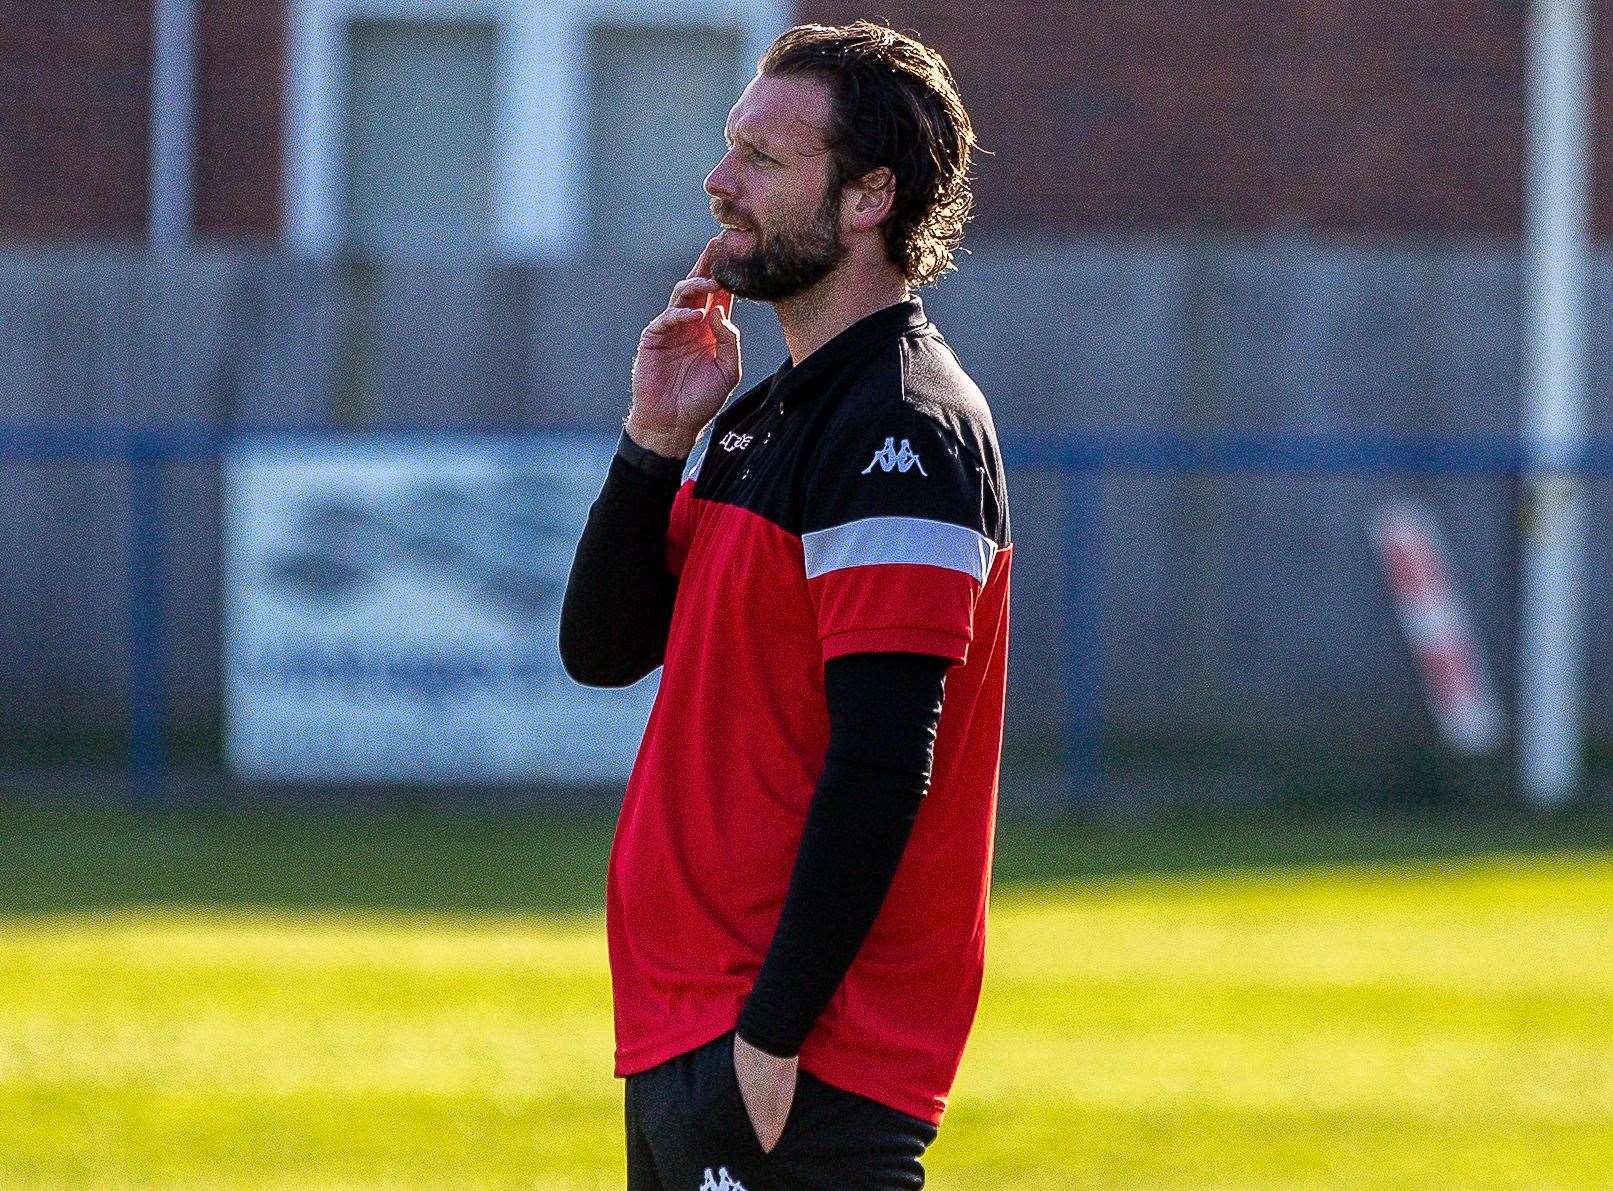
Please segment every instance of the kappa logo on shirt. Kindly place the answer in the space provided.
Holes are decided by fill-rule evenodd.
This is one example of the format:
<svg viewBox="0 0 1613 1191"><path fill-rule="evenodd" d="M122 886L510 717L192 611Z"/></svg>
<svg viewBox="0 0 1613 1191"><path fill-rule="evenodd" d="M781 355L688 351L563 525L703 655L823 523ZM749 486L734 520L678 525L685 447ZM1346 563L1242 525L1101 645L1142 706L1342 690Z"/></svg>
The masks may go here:
<svg viewBox="0 0 1613 1191"><path fill-rule="evenodd" d="M904 474L916 467L921 475L928 477L917 453L912 450L909 440L904 438L899 449L895 445L894 437L887 437L882 448L876 450L870 463L860 474L869 475L877 465L885 474L894 471Z"/></svg>
<svg viewBox="0 0 1613 1191"><path fill-rule="evenodd" d="M742 1184L730 1176L725 1167L720 1167L715 1176L709 1167L704 1170L704 1179L698 1191L746 1191Z"/></svg>
<svg viewBox="0 0 1613 1191"><path fill-rule="evenodd" d="M725 452L729 453L747 448L754 441L754 436L750 434L741 434L731 430L723 438L720 443Z"/></svg>

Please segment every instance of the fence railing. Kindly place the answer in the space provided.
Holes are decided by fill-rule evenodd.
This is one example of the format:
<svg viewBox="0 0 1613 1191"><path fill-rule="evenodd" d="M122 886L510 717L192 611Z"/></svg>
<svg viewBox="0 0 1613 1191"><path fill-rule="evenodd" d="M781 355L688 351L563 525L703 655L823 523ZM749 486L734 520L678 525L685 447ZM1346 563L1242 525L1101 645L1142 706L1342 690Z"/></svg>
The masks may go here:
<svg viewBox="0 0 1613 1191"><path fill-rule="evenodd" d="M1281 433L1177 434L1012 433L1004 435L1005 462L1013 470L1055 472L1066 484L1061 559L1065 584L1059 626L1064 694L1061 730L1073 788L1088 788L1099 775L1098 739L1103 718L1101 614L1101 478L1110 474L1459 477L1503 479L1545 470L1588 478L1613 477L1613 440L1587 441L1564 462L1562 456L1514 438L1382 436L1354 437ZM0 426L0 463L120 463L126 466L129 489L128 641L128 778L137 802L157 797L167 784L167 655L163 632L165 599L163 494L164 474L169 465L219 460L241 438L271 435L290 442L339 438L378 442L442 437L450 431L404 427L348 431L268 428L123 428L96 426ZM567 431L558 427L478 434L514 443Z"/></svg>
<svg viewBox="0 0 1613 1191"><path fill-rule="evenodd" d="M1063 539L1064 604L1060 627L1065 677L1063 739L1073 787L1090 788L1100 775L1098 747L1103 717L1101 614L1101 476L1116 473L1229 476L1236 475L1427 477L1513 479L1546 470L1589 478L1613 476L1613 440L1586 441L1566 458L1521 440L1500 437L1372 436L1351 437L1276 433L1207 434L1097 435L1046 434L1017 436L1007 449L1009 466L1063 473L1069 485Z"/></svg>

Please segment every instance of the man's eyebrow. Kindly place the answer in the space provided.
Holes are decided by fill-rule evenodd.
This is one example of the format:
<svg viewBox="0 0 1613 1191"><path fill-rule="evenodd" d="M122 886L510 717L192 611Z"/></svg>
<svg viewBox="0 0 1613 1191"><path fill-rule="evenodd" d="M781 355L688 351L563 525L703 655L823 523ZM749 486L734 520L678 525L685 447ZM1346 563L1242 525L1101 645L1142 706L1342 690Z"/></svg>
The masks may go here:
<svg viewBox="0 0 1613 1191"><path fill-rule="evenodd" d="M775 149L765 137L755 136L732 132L725 127L724 132L724 140L730 144L740 144L752 149L772 155L775 153Z"/></svg>

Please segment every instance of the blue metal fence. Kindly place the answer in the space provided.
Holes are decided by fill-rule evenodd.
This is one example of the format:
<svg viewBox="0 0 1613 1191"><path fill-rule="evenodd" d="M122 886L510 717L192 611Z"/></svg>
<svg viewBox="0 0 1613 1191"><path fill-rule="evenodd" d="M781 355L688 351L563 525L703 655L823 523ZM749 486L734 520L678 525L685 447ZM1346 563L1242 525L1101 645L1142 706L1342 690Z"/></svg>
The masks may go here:
<svg viewBox="0 0 1613 1191"><path fill-rule="evenodd" d="M1100 621L1102 581L1101 479L1109 474L1465 477L1511 479L1541 468L1546 453L1516 439L1400 436L1351 437L1262 433L1204 435L1015 433L1005 436L1006 463L1014 470L1054 472L1066 485L1062 565L1066 584L1061 619L1064 701L1062 731L1073 783L1085 787L1099 776L1098 742L1103 705ZM144 429L55 425L0 427L0 461L31 463L121 463L127 467L130 498L128 772L136 800L156 798L166 783L167 691L163 559L167 530L162 514L164 475L170 465L217 461L240 435L274 434L290 441L337 436L345 432L301 429ZM1558 472L1592 478L1613 477L1613 439L1586 443ZM392 428L346 433L372 442L442 435L441 430ZM504 432L512 443L556 430Z"/></svg>

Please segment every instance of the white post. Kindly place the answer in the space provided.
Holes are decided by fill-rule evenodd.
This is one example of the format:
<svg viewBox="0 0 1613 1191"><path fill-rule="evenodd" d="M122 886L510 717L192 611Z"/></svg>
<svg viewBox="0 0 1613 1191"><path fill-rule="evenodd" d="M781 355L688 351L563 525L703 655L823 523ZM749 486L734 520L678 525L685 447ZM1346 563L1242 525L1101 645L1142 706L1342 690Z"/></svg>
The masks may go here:
<svg viewBox="0 0 1613 1191"><path fill-rule="evenodd" d="M152 249L167 256L183 251L191 241L194 221L195 147L197 76L196 51L196 0L154 0L149 191L149 235Z"/></svg>
<svg viewBox="0 0 1613 1191"><path fill-rule="evenodd" d="M1558 804L1572 794L1580 779L1583 727L1582 635L1583 503L1580 480L1570 468L1584 441L1586 418L1583 372L1588 206L1589 41L1587 0L1532 0L1528 30L1527 151L1524 217L1522 438L1533 455L1524 477L1518 670L1518 760L1520 785L1527 798L1541 808Z"/></svg>

